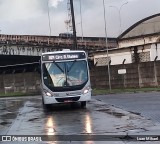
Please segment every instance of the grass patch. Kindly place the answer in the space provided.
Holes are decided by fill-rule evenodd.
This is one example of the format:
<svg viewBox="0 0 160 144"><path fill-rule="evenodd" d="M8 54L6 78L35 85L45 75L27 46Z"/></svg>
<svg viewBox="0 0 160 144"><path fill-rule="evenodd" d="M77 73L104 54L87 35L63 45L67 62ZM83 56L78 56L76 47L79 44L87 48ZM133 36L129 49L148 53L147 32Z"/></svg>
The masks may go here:
<svg viewBox="0 0 160 144"><path fill-rule="evenodd" d="M125 89L112 89L110 92L109 89L93 89L92 91L92 95L104 95L109 94L128 93L133 93L144 92L159 91L160 91L160 88L154 87L152 88L131 88L127 89L129 88ZM5 97L12 97L27 96L31 96L40 95L40 93L29 93L17 92L13 92L15 93L11 93L3 94L5 93L0 93L0 98Z"/></svg>
<svg viewBox="0 0 160 144"><path fill-rule="evenodd" d="M27 93L19 92L15 92L13 93L9 93L3 94L5 93L0 93L0 98L5 97L13 97L26 96L30 96L39 95L39 93Z"/></svg>
<svg viewBox="0 0 160 144"><path fill-rule="evenodd" d="M92 91L92 95L102 95L109 94L124 93L133 93L144 92L159 91L160 91L160 88L128 88L130 89L126 88L128 89L112 89L110 92L109 89L93 89Z"/></svg>

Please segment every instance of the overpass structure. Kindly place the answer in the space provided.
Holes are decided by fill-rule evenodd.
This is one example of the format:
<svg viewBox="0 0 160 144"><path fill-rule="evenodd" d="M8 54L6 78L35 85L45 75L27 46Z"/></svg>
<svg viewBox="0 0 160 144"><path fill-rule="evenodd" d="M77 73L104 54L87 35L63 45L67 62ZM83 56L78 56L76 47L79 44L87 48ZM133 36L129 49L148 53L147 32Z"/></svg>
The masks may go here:
<svg viewBox="0 0 160 144"><path fill-rule="evenodd" d="M68 37L62 36L47 36L27 35L5 35L1 34L0 37L0 74L19 73L34 71L37 71L41 54L41 53L54 51L58 51L64 49L74 49L73 46L73 41L72 37L66 38ZM106 39L103 37L84 37L82 42L82 37L77 37L77 46L79 50L84 50L88 53L91 58L96 51L102 51L106 50ZM108 38L108 48L111 49L117 47L117 42L115 38Z"/></svg>
<svg viewBox="0 0 160 144"><path fill-rule="evenodd" d="M39 56L44 52L48 52L61 50L65 48L74 49L73 46L73 40L71 36L71 38L55 36L46 36L28 35L0 35L0 55L18 55L35 56ZM79 50L84 50L86 51L91 55L95 52L103 50L106 50L106 39L103 37L84 37L82 42L82 38L81 37L77 37L77 46ZM116 38L108 38L108 47L109 49L117 47L117 45Z"/></svg>

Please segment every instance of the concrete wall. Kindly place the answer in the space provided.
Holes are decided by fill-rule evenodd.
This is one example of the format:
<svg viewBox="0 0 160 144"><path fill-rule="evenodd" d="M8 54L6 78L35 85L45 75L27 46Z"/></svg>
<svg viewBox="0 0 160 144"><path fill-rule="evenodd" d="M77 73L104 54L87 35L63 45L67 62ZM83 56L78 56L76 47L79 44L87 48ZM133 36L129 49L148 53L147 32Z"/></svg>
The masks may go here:
<svg viewBox="0 0 160 144"><path fill-rule="evenodd" d="M118 65L111 65L110 68L111 80L111 84L112 88L132 88L151 87L156 87L160 86L160 61L156 61L158 62L147 62L136 64L128 64L122 65L124 64ZM94 67L91 71L91 80L92 88L109 88L108 81L108 67L106 66L100 66L98 67ZM126 69L126 74L122 75L118 74L118 70L120 69Z"/></svg>
<svg viewBox="0 0 160 144"><path fill-rule="evenodd" d="M131 54L132 56L132 50L131 52L130 48L126 49L116 49L112 51L109 51L108 57L109 57L111 61L111 65L115 65L122 64L124 60L125 59L126 59L125 62L125 64L132 63L132 59ZM94 55L94 63L97 63L97 59L98 61L98 65L99 63L99 59L107 58L107 53L105 52L101 53L99 53Z"/></svg>
<svg viewBox="0 0 160 144"><path fill-rule="evenodd" d="M156 87L160 86L160 61L155 61L157 62L147 62L136 64L132 64L110 65L111 83L112 88L131 88L152 87ZM0 93L11 93L15 92L32 93L40 93L40 75L36 72L31 72L29 73L10 74L6 74L0 75ZM91 81L92 88L107 89L109 88L108 79L108 66L98 66L100 67L95 67L90 71ZM118 69L126 69L126 74L122 75L118 74Z"/></svg>
<svg viewBox="0 0 160 144"><path fill-rule="evenodd" d="M12 93L16 92L31 93L39 93L40 91L40 77L38 73L36 72L29 72L27 73L10 74L6 74L0 75L0 93Z"/></svg>

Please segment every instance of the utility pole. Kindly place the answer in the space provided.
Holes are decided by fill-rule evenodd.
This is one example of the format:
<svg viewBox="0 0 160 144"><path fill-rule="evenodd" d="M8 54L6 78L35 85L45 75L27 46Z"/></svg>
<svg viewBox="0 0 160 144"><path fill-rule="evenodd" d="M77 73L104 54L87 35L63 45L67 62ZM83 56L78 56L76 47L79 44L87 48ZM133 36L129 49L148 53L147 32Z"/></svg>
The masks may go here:
<svg viewBox="0 0 160 144"><path fill-rule="evenodd" d="M48 11L48 16L49 28L49 36L51 36L51 23L50 18L49 5L49 0L47 2L47 11L48 9L47 13Z"/></svg>
<svg viewBox="0 0 160 144"><path fill-rule="evenodd" d="M104 14L104 18L105 30L106 44L107 51L108 65L108 71L109 85L109 89L111 93L111 78L110 69L109 56L108 43L107 29L106 15L105 1L106 0L103 0L103 4Z"/></svg>
<svg viewBox="0 0 160 144"><path fill-rule="evenodd" d="M82 5L81 0L79 0L80 4L80 11L81 23L81 29L82 39L82 43L83 41L83 29L82 16Z"/></svg>
<svg viewBox="0 0 160 144"><path fill-rule="evenodd" d="M73 33L74 47L75 50L77 50L77 43L76 30L75 22L74 11L73 0L70 0L71 13L72 19Z"/></svg>

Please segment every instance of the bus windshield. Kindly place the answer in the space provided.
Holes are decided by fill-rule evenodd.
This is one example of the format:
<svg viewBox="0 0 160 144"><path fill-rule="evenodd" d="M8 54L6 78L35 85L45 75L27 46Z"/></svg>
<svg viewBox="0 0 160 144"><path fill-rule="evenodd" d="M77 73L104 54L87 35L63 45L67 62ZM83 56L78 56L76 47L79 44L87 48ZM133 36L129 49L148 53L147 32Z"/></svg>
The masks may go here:
<svg viewBox="0 0 160 144"><path fill-rule="evenodd" d="M52 90L61 89L61 90L69 88L68 90L72 88L82 88L82 86L84 86L88 80L87 62L84 60L79 61L75 60L75 61L56 62L49 62L43 63L43 76L44 84Z"/></svg>

